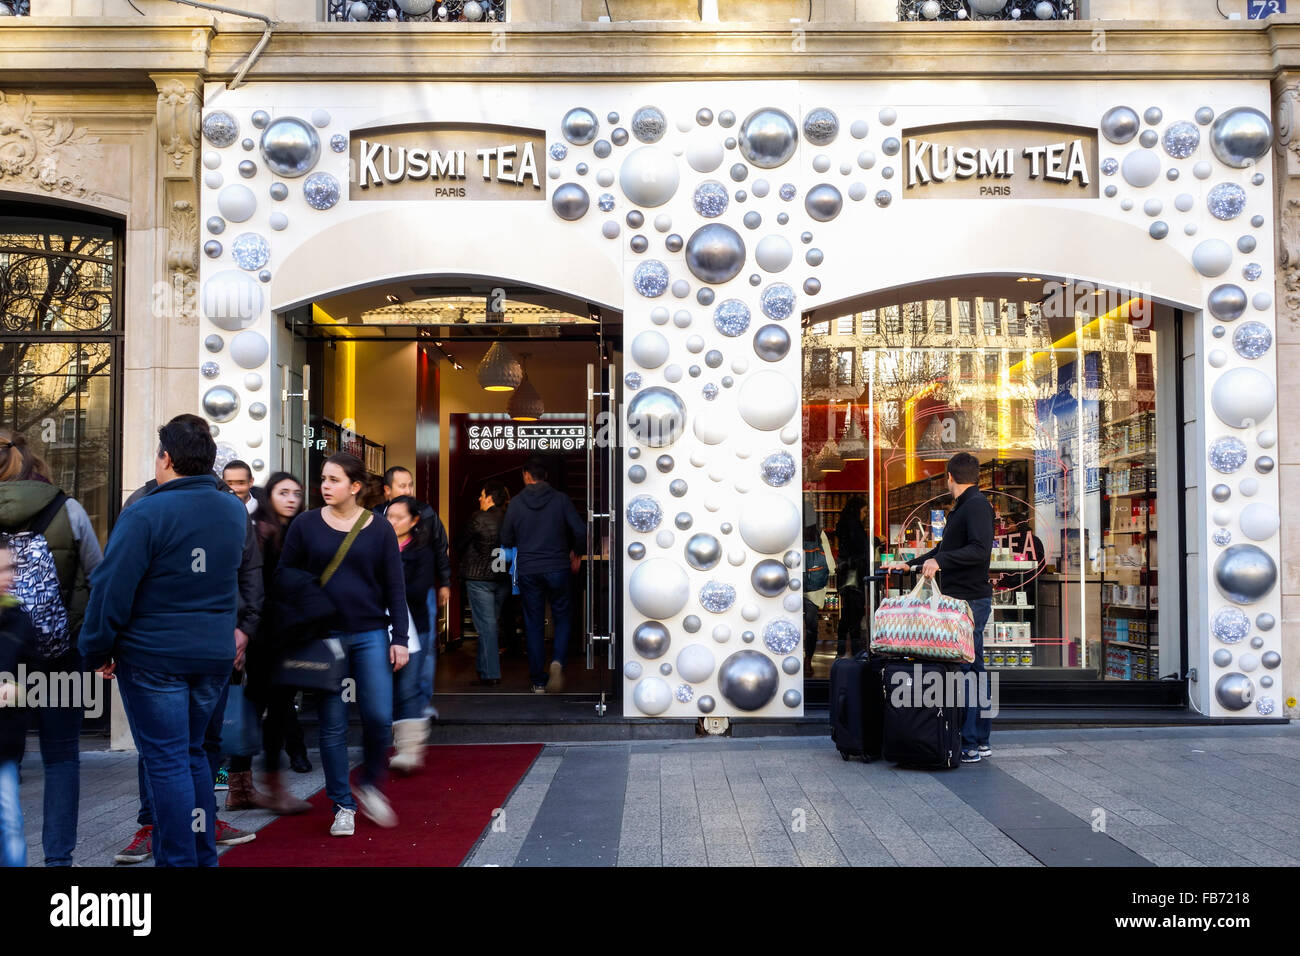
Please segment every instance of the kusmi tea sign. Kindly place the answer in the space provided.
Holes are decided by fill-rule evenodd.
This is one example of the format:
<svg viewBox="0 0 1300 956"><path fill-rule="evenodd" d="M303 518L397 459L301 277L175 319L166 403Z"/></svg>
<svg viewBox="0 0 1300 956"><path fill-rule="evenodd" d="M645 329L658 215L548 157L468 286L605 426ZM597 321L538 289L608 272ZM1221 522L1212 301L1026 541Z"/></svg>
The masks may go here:
<svg viewBox="0 0 1300 956"><path fill-rule="evenodd" d="M903 131L904 198L1097 198L1097 133L1091 128L1024 123L979 123L940 125Z"/></svg>
<svg viewBox="0 0 1300 956"><path fill-rule="evenodd" d="M545 143L543 131L482 124L414 124L353 131L350 138L351 159L350 200L541 200L545 198Z"/></svg>

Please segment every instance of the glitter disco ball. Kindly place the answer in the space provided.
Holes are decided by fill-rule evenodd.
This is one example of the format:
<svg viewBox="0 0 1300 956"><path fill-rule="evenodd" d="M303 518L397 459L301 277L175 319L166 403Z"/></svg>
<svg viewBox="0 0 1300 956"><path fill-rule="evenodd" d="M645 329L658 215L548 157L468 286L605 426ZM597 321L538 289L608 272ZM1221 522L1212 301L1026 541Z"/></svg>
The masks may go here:
<svg viewBox="0 0 1300 956"><path fill-rule="evenodd" d="M626 509L626 516L629 524L638 532L647 533L655 529L661 522L663 515L662 509L656 499L648 495L638 495L629 502Z"/></svg>
<svg viewBox="0 0 1300 956"><path fill-rule="evenodd" d="M256 233L244 233L237 237L232 244L231 249L232 256L236 264L242 269L249 271L255 271L262 268L269 261L270 253L270 246L266 239Z"/></svg>
<svg viewBox="0 0 1300 956"><path fill-rule="evenodd" d="M341 194L340 185L336 177L329 173L321 171L310 174L304 181L303 188L304 198L312 208L321 211L330 209L339 201Z"/></svg>
<svg viewBox="0 0 1300 956"><path fill-rule="evenodd" d="M1119 170L1119 164L1117 160L1113 158L1107 158L1102 161L1100 167L1103 174L1109 176L1113 175Z"/></svg>
<svg viewBox="0 0 1300 956"><path fill-rule="evenodd" d="M1218 438L1211 443L1208 453L1209 461L1212 467L1221 474L1231 474L1243 466L1247 460L1248 452L1245 444L1238 438L1231 436Z"/></svg>
<svg viewBox="0 0 1300 956"><path fill-rule="evenodd" d="M1257 263L1248 263L1242 270L1243 278L1248 281L1256 281L1262 276L1262 267Z"/></svg>
<svg viewBox="0 0 1300 956"><path fill-rule="evenodd" d="M728 192L722 184L716 181L706 181L698 186L694 192L693 201L695 210L702 216L709 218L715 218L720 215L726 210L729 201Z"/></svg>
<svg viewBox="0 0 1300 956"><path fill-rule="evenodd" d="M682 683L678 685L674 691L674 695L677 700L682 703L688 703L692 701L694 697L694 690L690 685Z"/></svg>
<svg viewBox="0 0 1300 956"><path fill-rule="evenodd" d="M709 401L715 400L718 394L718 386L713 383L708 383L702 387L702 394L705 399Z"/></svg>
<svg viewBox="0 0 1300 956"><path fill-rule="evenodd" d="M1227 529L1222 528L1216 530L1212 536L1213 543L1222 547L1230 545L1232 537L1231 532Z"/></svg>
<svg viewBox="0 0 1300 956"><path fill-rule="evenodd" d="M1272 334L1268 327L1261 322L1251 321L1238 327L1233 336L1233 344L1235 349L1242 357L1253 360L1257 359L1266 353L1272 344Z"/></svg>
<svg viewBox="0 0 1300 956"><path fill-rule="evenodd" d="M1246 201L1246 193L1243 187L1235 183L1220 183L1211 188L1207 197L1207 207L1214 217L1222 221L1229 221L1240 215L1244 209Z"/></svg>
<svg viewBox="0 0 1300 956"><path fill-rule="evenodd" d="M715 328L722 334L729 337L736 337L744 333L750 324L750 309L740 299L730 298L720 303L715 310L714 319Z"/></svg>
<svg viewBox="0 0 1300 956"><path fill-rule="evenodd" d="M343 134L339 133L332 136L330 140L330 146L333 151L339 153L346 151L348 143L347 137Z"/></svg>
<svg viewBox="0 0 1300 956"><path fill-rule="evenodd" d="M714 581L710 581L701 588L699 595L700 604L704 609L713 613L723 613L733 606L736 596L735 586Z"/></svg>
<svg viewBox="0 0 1300 956"><path fill-rule="evenodd" d="M642 385L642 376L636 372L631 372L625 375L624 382L625 386L630 390L636 390Z"/></svg>
<svg viewBox="0 0 1300 956"><path fill-rule="evenodd" d="M662 295L667 290L669 283L669 273L667 267L661 262L657 260L649 260L638 265L634 273L633 280L634 287L639 294L648 298L655 298Z"/></svg>
<svg viewBox="0 0 1300 956"><path fill-rule="evenodd" d="M1212 632L1223 644L1233 644L1241 642L1248 635L1250 628L1250 621L1247 615L1237 607L1226 607L1219 610L1212 619Z"/></svg>
<svg viewBox="0 0 1300 956"><path fill-rule="evenodd" d="M782 200L789 201L795 197L796 193L796 187L790 183L784 183L779 190L779 195Z"/></svg>
<svg viewBox="0 0 1300 956"><path fill-rule="evenodd" d="M799 645L801 636L801 629L798 624L788 619L778 618L771 621L764 627L763 636L763 643L773 654L784 655L791 653Z"/></svg>
<svg viewBox="0 0 1300 956"><path fill-rule="evenodd" d="M609 193L603 193L598 200L598 207L604 212L609 212L613 210L615 206L615 197Z"/></svg>
<svg viewBox="0 0 1300 956"><path fill-rule="evenodd" d="M764 458L761 464L761 473L763 481L767 484L774 487L781 487L787 484L794 476L796 469L796 464L792 455L784 451L779 451Z"/></svg>
<svg viewBox="0 0 1300 956"><path fill-rule="evenodd" d="M782 320L787 318L793 313L795 305L795 291L791 286L785 283L773 283L763 290L760 300L761 309L766 316L775 320Z"/></svg>
<svg viewBox="0 0 1300 956"><path fill-rule="evenodd" d="M1163 145L1166 152L1172 159L1186 159L1195 151L1199 144L1200 138L1200 131L1194 123L1187 121L1179 121L1170 125L1166 130L1163 137Z"/></svg>
<svg viewBox="0 0 1300 956"><path fill-rule="evenodd" d="M563 161L567 156L567 146L563 143L559 142L555 142L550 145L548 152L552 160L557 161Z"/></svg>

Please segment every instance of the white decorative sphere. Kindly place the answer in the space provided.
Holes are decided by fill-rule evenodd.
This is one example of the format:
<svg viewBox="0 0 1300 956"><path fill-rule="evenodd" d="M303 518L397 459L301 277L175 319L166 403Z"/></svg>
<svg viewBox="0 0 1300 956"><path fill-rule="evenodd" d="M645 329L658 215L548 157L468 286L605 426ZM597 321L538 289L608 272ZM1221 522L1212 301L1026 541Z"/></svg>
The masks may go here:
<svg viewBox="0 0 1300 956"><path fill-rule="evenodd" d="M668 152L655 146L643 146L631 152L623 161L619 175L620 186L624 194L632 204L647 207L656 207L668 202L676 192L679 182L679 173L677 164Z"/></svg>
<svg viewBox="0 0 1300 956"><path fill-rule="evenodd" d="M710 408L699 412L694 416L693 423L694 434L701 441L710 445L716 445L725 441L729 428L728 416L724 414L722 410L714 408Z"/></svg>
<svg viewBox="0 0 1300 956"><path fill-rule="evenodd" d="M251 189L241 184L234 184L223 188L218 195L217 202L218 210L223 217L231 222L239 223L244 222L251 218L256 210L257 200Z"/></svg>
<svg viewBox="0 0 1300 956"><path fill-rule="evenodd" d="M746 502L739 520L739 530L742 538L749 547L762 554L773 554L783 552L797 540L800 533L802 517L798 508L786 497L772 493L764 493L756 496Z"/></svg>
<svg viewBox="0 0 1300 956"><path fill-rule="evenodd" d="M668 684L658 677L651 676L641 680L636 686L633 693L634 703L638 710L647 715L654 716L664 713L669 707L673 700L673 695Z"/></svg>
<svg viewBox="0 0 1300 956"><path fill-rule="evenodd" d="M646 617L661 620L671 618L682 610L690 596L689 583L686 573L676 562L661 558L655 558L638 565L629 579L628 592L633 606Z"/></svg>
<svg viewBox="0 0 1300 956"><path fill-rule="evenodd" d="M791 381L779 372L771 371L761 371L746 380L740 391L738 402L738 409L743 420L753 427L765 431L772 431L783 427L799 408L800 394Z"/></svg>
<svg viewBox="0 0 1300 956"><path fill-rule="evenodd" d="M699 683L709 678L713 672L716 665L713 653L707 646L700 644L691 644L683 648L676 657L676 666L677 672L683 680L692 683Z"/></svg>
<svg viewBox="0 0 1300 956"><path fill-rule="evenodd" d="M1280 525L1280 515L1277 509L1270 505L1260 502L1255 502L1245 506L1240 515L1240 524L1242 532L1249 538L1256 541L1264 541L1276 534Z"/></svg>
<svg viewBox="0 0 1300 956"><path fill-rule="evenodd" d="M793 257L793 250L789 242L784 236L774 234L764 237L758 244L755 251L755 260L763 270L770 273L782 272L790 263Z"/></svg>
<svg viewBox="0 0 1300 956"><path fill-rule="evenodd" d="M661 333L651 330L640 332L633 340L630 349L632 359L645 369L654 369L659 367L667 360L669 353L669 344L667 340Z"/></svg>
<svg viewBox="0 0 1300 956"><path fill-rule="evenodd" d="M269 355L269 345L265 337L260 333L249 329L240 333L233 338L230 344L229 354L238 366L245 369L255 369L261 366L267 359Z"/></svg>
<svg viewBox="0 0 1300 956"><path fill-rule="evenodd" d="M201 306L204 315L222 330L237 331L245 328L256 320L260 314L264 303L264 294L261 287L252 276L241 270L226 270L211 276L203 283L201 294Z"/></svg>
<svg viewBox="0 0 1300 956"><path fill-rule="evenodd" d="M1217 416L1226 424L1235 428L1241 428L1260 425L1272 412L1275 404L1276 392L1273 380L1265 373L1255 368L1234 368L1220 376L1213 386L1211 392L1211 404Z"/></svg>
<svg viewBox="0 0 1300 956"><path fill-rule="evenodd" d="M696 171L702 173L708 173L717 169L723 161L724 155L723 145L714 134L702 130L691 135L686 146L685 155L688 164Z"/></svg>

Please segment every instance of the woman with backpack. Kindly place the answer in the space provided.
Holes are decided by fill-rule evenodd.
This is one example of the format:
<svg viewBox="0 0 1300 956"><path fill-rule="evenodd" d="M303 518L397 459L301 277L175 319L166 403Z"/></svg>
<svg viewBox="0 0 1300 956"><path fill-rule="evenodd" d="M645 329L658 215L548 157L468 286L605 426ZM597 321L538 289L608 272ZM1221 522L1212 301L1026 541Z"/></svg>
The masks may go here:
<svg viewBox="0 0 1300 956"><path fill-rule="evenodd" d="M836 566L827 536L821 531L817 512L811 502L806 502L804 507L803 554L803 606L805 629L805 676L812 677L813 661L818 641L818 627L820 613L825 604L827 588L830 576L835 573Z"/></svg>
<svg viewBox="0 0 1300 956"><path fill-rule="evenodd" d="M362 719L364 756L360 784L354 795L348 781L346 694L351 697L347 680L339 690L319 694L320 750L327 792L335 813L330 835L353 836L357 808L380 827L396 827L397 817L379 787L387 771L387 750L392 737L393 675L408 664L408 614L401 555L391 523L365 509L357 499L365 485L366 472L361 460L347 453L335 453L323 464L320 491L326 506L303 513L289 525L280 559L276 591L284 593L286 572L295 569L326 581L320 586L335 611L329 636L342 644L346 678L351 678Z"/></svg>
<svg viewBox="0 0 1300 956"><path fill-rule="evenodd" d="M102 560L100 543L84 507L50 482L44 462L32 451L23 435L0 427L0 531L13 535L11 546L17 567L14 594L23 602L37 630L37 650L30 673L76 674L78 686L85 686L77 640L89 594L89 576ZM71 866L76 843L79 799L79 747L83 710L78 701L59 701L60 705L35 708L45 780L42 839L46 866Z"/></svg>
<svg viewBox="0 0 1300 956"><path fill-rule="evenodd" d="M837 657L856 654L862 647L861 627L866 608L865 591L865 579L871 568L871 540L863 524L867 509L867 502L862 496L852 495L842 510L836 525L839 567L837 590L841 600L840 616L837 632Z"/></svg>

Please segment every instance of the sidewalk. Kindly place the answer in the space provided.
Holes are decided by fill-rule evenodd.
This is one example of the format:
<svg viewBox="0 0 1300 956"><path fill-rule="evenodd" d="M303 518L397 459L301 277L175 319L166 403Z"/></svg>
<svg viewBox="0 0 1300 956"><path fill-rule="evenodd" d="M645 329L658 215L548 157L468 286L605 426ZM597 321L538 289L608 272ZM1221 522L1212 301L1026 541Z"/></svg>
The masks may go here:
<svg viewBox="0 0 1300 956"><path fill-rule="evenodd" d="M1300 865L1300 725L1243 727L1017 731L994 734L994 758L946 772L906 771L884 763L843 762L827 737L687 740L548 745L495 818L483 820L485 834L465 865L712 866L724 865L985 866L1121 865L1125 866ZM82 801L77 862L84 866L106 866L135 831L135 754L89 751L82 754ZM40 863L41 777L39 755L28 753L22 794L31 861ZM274 818L262 810L220 815L241 829L256 830ZM314 773L290 776L294 791L304 797L323 785L316 753Z"/></svg>

